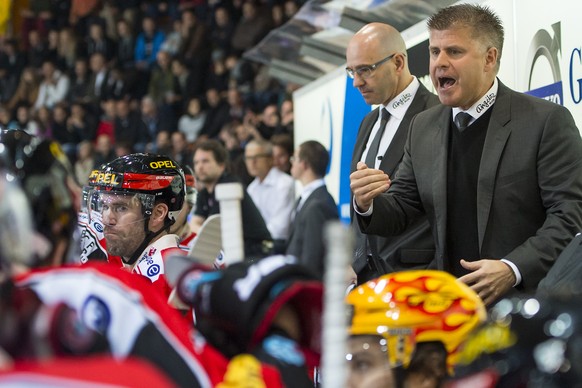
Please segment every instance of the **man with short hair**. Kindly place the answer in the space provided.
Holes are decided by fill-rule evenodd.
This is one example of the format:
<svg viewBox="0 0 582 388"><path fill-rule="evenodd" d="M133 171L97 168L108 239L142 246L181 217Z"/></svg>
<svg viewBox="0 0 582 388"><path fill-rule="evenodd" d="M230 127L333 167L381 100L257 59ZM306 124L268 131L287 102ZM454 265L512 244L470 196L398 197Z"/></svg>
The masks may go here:
<svg viewBox="0 0 582 388"><path fill-rule="evenodd" d="M235 178L227 172L228 154L224 146L216 140L207 140L199 145L194 154L194 170L196 178L201 184L203 188L198 192L194 214L190 222L191 230L197 233L205 220L211 215L220 213L220 206L215 197L216 184L238 182ZM243 235L245 254L245 259L257 259L269 255L272 250L272 238L263 218L245 189L241 205L241 213L243 224Z"/></svg>
<svg viewBox="0 0 582 388"><path fill-rule="evenodd" d="M282 253L289 235L292 213L294 209L295 193L295 183L292 177L276 168L273 163L273 148L270 142L259 140L252 140L245 148L245 163L250 175L256 178L248 185L247 190L264 219L273 239L276 253Z"/></svg>
<svg viewBox="0 0 582 388"><path fill-rule="evenodd" d="M497 79L504 38L504 30L500 19L487 7L471 4L460 4L442 9L429 19L430 75L442 104L420 113L412 121L402 163L395 180L358 162L357 170L350 175L350 182L355 199L358 224L365 233L391 235L400 233L420 215L427 214L435 241L438 268L447 270L472 287L487 304L492 304L515 287L528 292L534 291L555 260L582 226L582 142L579 131L570 112L562 106L511 90Z"/></svg>
<svg viewBox="0 0 582 388"><path fill-rule="evenodd" d="M286 254L295 256L301 264L307 267L317 276L322 278L325 271L324 265L325 249L323 238L323 229L326 222L339 219L337 205L325 185L324 178L329 161L329 153L322 144L316 141L306 141L298 147L292 159L291 175L303 185L299 201L295 210L296 214L292 225Z"/></svg>
<svg viewBox="0 0 582 388"><path fill-rule="evenodd" d="M399 32L391 26L383 23L370 23L358 31L349 42L346 53L347 66L346 71L353 80L353 86L359 90L367 104L379 106L364 117L359 128L351 163L351 172L355 171L358 162L370 163L369 168L378 170L392 176L396 173L404 153L404 147L410 122L416 114L438 103L438 98L427 90L409 70L405 43ZM352 264L359 285L382 274L405 269L428 268L434 260L434 244L427 218L423 217L408 227L402 235L389 237L362 234L356 222L351 223L355 234L354 259ZM353 221L353 205L351 211Z"/></svg>
<svg viewBox="0 0 582 388"><path fill-rule="evenodd" d="M96 194L97 211L101 213L107 250L108 254L121 257L124 266L132 272L147 277L167 298L171 291L165 279L165 259L172 254L187 254L178 248L179 237L169 232L182 209L185 198L185 179L183 171L174 160L166 156L150 154L131 154L116 159L91 173L88 184L93 187Z"/></svg>

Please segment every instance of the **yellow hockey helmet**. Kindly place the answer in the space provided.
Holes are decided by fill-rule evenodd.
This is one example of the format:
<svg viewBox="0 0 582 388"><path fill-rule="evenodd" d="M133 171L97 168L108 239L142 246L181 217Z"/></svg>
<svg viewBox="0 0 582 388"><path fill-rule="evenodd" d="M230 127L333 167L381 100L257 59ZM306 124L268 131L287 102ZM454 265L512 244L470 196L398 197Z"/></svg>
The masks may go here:
<svg viewBox="0 0 582 388"><path fill-rule="evenodd" d="M359 286L347 295L346 302L353 306L353 314L349 331L351 335L377 335L386 339L390 367L408 367L417 343L439 341L443 344L447 352L447 365L450 372L457 361L459 347L470 332L478 325L486 319L486 311L483 303L476 293L449 273L433 270L415 270L387 274Z"/></svg>

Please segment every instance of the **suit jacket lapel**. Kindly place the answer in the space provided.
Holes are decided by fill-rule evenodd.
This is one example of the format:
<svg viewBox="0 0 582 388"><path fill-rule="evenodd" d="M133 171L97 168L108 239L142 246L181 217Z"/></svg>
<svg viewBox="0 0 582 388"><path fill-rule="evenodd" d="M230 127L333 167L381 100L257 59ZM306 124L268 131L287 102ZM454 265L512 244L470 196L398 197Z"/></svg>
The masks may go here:
<svg viewBox="0 0 582 388"><path fill-rule="evenodd" d="M512 129L506 124L510 121L511 113L511 97L509 89L500 82L495 103L492 108L491 116L483 149L479 170L477 193L477 222L479 242L479 248L481 251L490 211L493 199L493 194L498 167L504 149Z"/></svg>
<svg viewBox="0 0 582 388"><path fill-rule="evenodd" d="M443 107L440 114L437 118L434 127L434 138L430 160L435 164L431 166L434 170L433 177L433 204L444 204L444 206L434 206L436 225L437 239L436 244L437 252L443 253L446 246L447 206L447 172L448 142L451 116L452 112L451 107Z"/></svg>

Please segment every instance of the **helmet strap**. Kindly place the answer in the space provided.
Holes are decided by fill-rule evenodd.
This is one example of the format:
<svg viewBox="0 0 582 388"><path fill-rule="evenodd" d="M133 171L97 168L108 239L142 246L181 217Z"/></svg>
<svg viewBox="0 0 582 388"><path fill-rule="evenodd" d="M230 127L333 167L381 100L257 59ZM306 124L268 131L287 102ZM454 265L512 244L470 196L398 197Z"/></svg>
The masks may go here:
<svg viewBox="0 0 582 388"><path fill-rule="evenodd" d="M156 237L165 231L169 231L170 226L175 222L167 218L164 221L164 225L161 229L156 232L150 231L147 225L149 221L149 216L144 219L144 228L146 235L143 241L130 257L128 261L122 256L122 260L125 264L129 265L133 265L137 260L141 254L150 243Z"/></svg>

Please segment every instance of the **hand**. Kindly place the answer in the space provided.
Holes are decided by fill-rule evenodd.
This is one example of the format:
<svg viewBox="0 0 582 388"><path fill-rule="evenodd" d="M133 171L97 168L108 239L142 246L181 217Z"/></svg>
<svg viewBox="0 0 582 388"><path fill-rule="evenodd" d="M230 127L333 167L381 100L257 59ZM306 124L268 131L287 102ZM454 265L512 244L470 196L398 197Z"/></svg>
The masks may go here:
<svg viewBox="0 0 582 388"><path fill-rule="evenodd" d="M358 210L364 212L370 208L374 198L387 191L391 183L389 176L380 170L369 168L362 162L358 162L356 171L353 172L350 176L350 187L354 195Z"/></svg>
<svg viewBox="0 0 582 388"><path fill-rule="evenodd" d="M515 275L512 269L505 263L496 259L481 259L481 260L470 262L463 260L459 261L465 269L472 271L472 272L459 278L460 281L466 284L478 294L480 298L484 301L485 305L489 305L496 301L503 296L512 288L516 281Z"/></svg>

